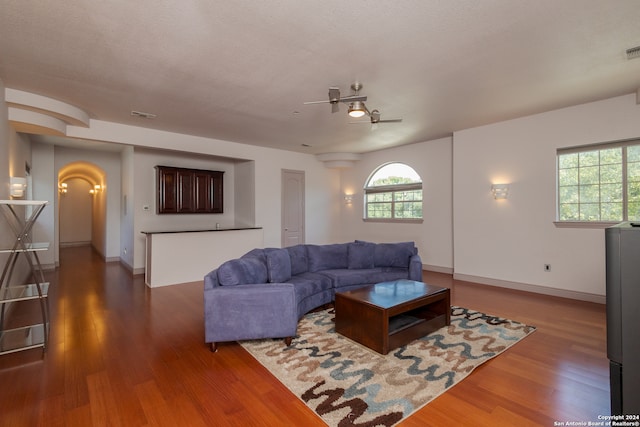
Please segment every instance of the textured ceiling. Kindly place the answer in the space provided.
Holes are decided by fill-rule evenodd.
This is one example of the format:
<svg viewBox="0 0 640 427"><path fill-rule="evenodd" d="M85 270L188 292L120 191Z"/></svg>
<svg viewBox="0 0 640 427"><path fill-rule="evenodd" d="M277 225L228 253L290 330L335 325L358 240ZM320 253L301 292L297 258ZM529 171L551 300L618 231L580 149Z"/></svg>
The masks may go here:
<svg viewBox="0 0 640 427"><path fill-rule="evenodd" d="M88 111L90 118L244 143L312 153L345 152L359 153L438 138L459 130L506 119L635 92L640 85L640 59L626 60L625 49L640 45L640 0L538 0L534 1L490 0L345 1L277 0L264 1L166 0L106 1L84 0L1 0L0 5L0 76L5 86L58 99ZM345 96L354 80L363 83L369 109L380 109L383 118L404 118L402 123L380 124L375 131L367 124L351 124L343 103L340 112L332 115L330 105L302 105L306 101L327 99L328 86L339 86ZM130 116L131 109L156 114L154 121Z"/></svg>

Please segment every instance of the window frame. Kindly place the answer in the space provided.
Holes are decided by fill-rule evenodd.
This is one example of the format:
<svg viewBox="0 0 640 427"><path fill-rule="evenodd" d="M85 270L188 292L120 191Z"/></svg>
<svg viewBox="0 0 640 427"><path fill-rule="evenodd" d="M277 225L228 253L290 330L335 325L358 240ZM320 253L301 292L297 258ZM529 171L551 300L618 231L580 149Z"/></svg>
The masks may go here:
<svg viewBox="0 0 640 427"><path fill-rule="evenodd" d="M627 156L627 148L634 146L640 147L640 139L635 138L626 140L563 148L556 149L556 210L554 223L556 227L565 228L605 228L622 222L629 221L628 210L629 204L628 183L628 168L629 164ZM621 170L620 183L622 186L622 219L613 221L603 220L590 221L588 220L560 220L561 199L560 184L560 156L566 154L584 153L594 151L604 150L618 148L622 149L621 158ZM600 158L598 161L598 167L602 166ZM601 197L598 202L600 208L602 204ZM603 184L599 180L598 189Z"/></svg>
<svg viewBox="0 0 640 427"><path fill-rule="evenodd" d="M424 201L423 184L422 179L418 173L410 166L401 162L391 162L380 166L373 171L367 179L364 189L364 200L363 221L367 222L408 223L422 223L424 216ZM377 172L384 168L395 164L400 164L411 168L419 178L419 182L408 183L388 185L373 186L369 186L371 180ZM415 202L422 204L422 217L402 218L396 217L396 203L403 203L396 201L395 195L397 193L420 190L421 196L420 200ZM369 208L368 194L380 194L382 193L391 193L391 201L386 203L391 203L391 218L373 218L368 216Z"/></svg>

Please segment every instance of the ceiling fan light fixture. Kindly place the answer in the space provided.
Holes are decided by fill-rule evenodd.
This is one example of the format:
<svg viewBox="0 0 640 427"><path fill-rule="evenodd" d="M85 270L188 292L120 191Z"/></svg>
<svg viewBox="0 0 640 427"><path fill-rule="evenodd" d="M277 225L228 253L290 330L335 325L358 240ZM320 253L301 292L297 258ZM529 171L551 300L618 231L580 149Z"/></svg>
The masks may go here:
<svg viewBox="0 0 640 427"><path fill-rule="evenodd" d="M363 117L366 113L366 109L364 103L360 101L355 101L349 105L348 113L350 117L354 118L358 118Z"/></svg>

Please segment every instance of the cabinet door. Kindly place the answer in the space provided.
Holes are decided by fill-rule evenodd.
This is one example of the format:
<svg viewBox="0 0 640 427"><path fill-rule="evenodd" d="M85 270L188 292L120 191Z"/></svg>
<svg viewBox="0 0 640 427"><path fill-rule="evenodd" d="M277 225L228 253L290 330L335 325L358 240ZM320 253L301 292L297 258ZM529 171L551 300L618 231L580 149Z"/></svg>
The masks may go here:
<svg viewBox="0 0 640 427"><path fill-rule="evenodd" d="M195 212L194 203L194 171L188 170L178 169L177 175L178 189L178 213L191 213Z"/></svg>
<svg viewBox="0 0 640 427"><path fill-rule="evenodd" d="M196 171L193 176L194 180L194 212L199 213L209 213L213 212L213 190L214 186L212 173L208 171Z"/></svg>
<svg viewBox="0 0 640 427"><path fill-rule="evenodd" d="M157 166L158 191L157 202L157 210L158 214L173 213L223 213L223 176L224 172L171 167L163 166Z"/></svg>
<svg viewBox="0 0 640 427"><path fill-rule="evenodd" d="M177 174L177 169L173 168L167 168L159 167L157 176L158 178L158 192L157 209L158 213L178 213Z"/></svg>
<svg viewBox="0 0 640 427"><path fill-rule="evenodd" d="M223 213L223 176L224 172L216 171L212 171L210 177L211 175L211 213Z"/></svg>

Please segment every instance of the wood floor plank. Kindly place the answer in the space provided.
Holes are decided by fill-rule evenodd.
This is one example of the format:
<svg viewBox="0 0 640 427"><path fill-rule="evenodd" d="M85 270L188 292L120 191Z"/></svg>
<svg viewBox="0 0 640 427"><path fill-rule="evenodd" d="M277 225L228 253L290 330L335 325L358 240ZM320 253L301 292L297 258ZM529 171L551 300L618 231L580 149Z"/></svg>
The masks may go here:
<svg viewBox="0 0 640 427"><path fill-rule="evenodd" d="M216 353L211 353L204 342L202 282L148 289L140 276L133 276L117 263L105 263L87 247L61 248L59 269L47 274L50 282L51 340L45 356L38 349L0 357L0 427L121 425L134 426L214 425L219 426L324 426L318 417L237 343L222 343ZM509 426L513 425L550 426L555 421L597 421L597 416L609 414L608 363L606 353L605 309L603 305L503 289L454 280L451 275L425 272L424 281L452 289L452 304L537 326L537 331L504 353L481 366L460 383L402 422L399 426Z"/></svg>
<svg viewBox="0 0 640 427"><path fill-rule="evenodd" d="M89 375L86 378L89 396L91 413L92 425L102 425L115 427L127 425L123 423L116 397L118 391L112 387L109 377L105 371Z"/></svg>
<svg viewBox="0 0 640 427"><path fill-rule="evenodd" d="M61 427L65 426L65 419L64 400L62 395L57 395L40 401L38 408L37 419L33 425L40 427Z"/></svg>

